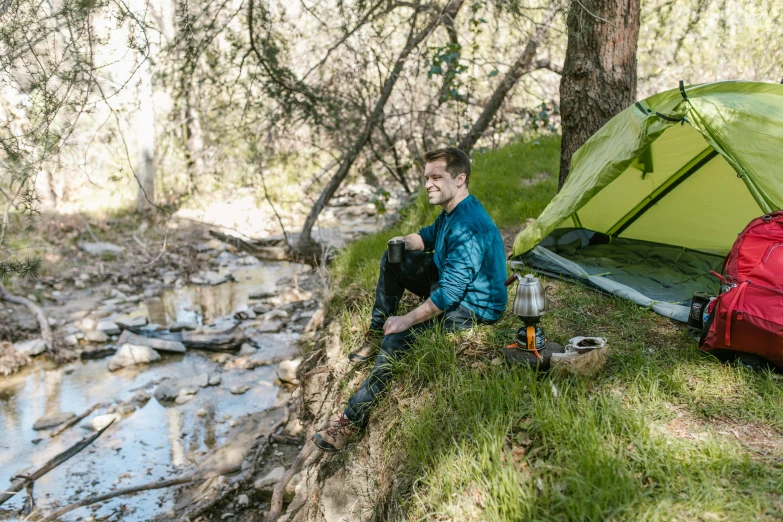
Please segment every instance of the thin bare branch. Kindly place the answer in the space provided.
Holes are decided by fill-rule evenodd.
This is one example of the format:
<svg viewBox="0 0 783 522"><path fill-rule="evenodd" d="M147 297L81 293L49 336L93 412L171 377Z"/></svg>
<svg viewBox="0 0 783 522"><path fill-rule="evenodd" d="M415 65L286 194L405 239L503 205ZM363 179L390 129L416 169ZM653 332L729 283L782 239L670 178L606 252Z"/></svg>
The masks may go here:
<svg viewBox="0 0 783 522"><path fill-rule="evenodd" d="M530 37L523 51L513 66L506 74L494 92L481 114L468 133L459 141L459 147L464 151L469 152L478 140L489 126L498 110L508 94L520 78L531 70L538 46L545 38L547 30L559 9L558 4L552 4L541 22Z"/></svg>

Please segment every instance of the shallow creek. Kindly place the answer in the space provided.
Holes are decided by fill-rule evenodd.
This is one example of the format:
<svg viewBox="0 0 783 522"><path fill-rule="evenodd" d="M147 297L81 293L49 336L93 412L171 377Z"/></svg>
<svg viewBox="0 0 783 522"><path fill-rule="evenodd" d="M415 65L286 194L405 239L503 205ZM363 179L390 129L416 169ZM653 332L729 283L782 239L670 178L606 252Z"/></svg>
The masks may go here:
<svg viewBox="0 0 783 522"><path fill-rule="evenodd" d="M0 379L0 443L7 448L0 450L0 488L5 487L16 474L38 468L51 458L93 432L83 426L93 417L107 412L101 408L75 426L52 439L47 431L34 431L31 426L42 416L58 412L72 412L78 415L98 403L110 404L131 399L140 389L152 396L155 382L165 377L182 378L206 373L222 375L220 385L200 389L191 402L181 405L159 403L154 397L132 413L125 415L87 448L37 481L35 485L35 497L38 507L45 507L55 502L62 504L117 489L169 478L188 472L211 450L223 444L235 419L246 414L274 407L287 397L287 393L275 385L275 365L261 366L251 370L226 370L216 361L218 353L190 349L185 355L162 353L161 362L108 372L107 359L78 361L57 368L49 363L37 362L18 374ZM265 288L272 293L279 278L296 276L302 265L280 262L237 268L231 272L237 281L216 286L189 286L165 290L160 296L139 304L132 314L148 316L149 322L166 326L178 320L207 324L246 306L250 289ZM63 520L102 520L146 521L170 509L174 501L173 489L161 489L118 498L91 508L81 508L64 516ZM264 358L298 355L296 332L284 330L278 333L257 334L252 338ZM0 520L12 518L27 496L21 492L0 508ZM231 386L247 384L251 388L243 395L231 395Z"/></svg>

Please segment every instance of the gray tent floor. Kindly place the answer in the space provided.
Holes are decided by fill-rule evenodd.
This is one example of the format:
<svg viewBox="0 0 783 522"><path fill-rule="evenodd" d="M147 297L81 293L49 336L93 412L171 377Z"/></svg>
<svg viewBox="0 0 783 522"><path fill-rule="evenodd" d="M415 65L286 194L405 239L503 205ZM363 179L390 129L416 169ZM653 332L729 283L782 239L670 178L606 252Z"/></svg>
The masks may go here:
<svg viewBox="0 0 783 522"><path fill-rule="evenodd" d="M661 315L686 323L693 292L702 291L717 295L719 288L719 281L709 270L721 271L724 257L691 250L680 247L627 239L613 238L584 229L557 229L532 250L511 261L512 268L519 269L531 268L543 274L563 279L575 279L608 293L629 299L644 307L649 307Z"/></svg>

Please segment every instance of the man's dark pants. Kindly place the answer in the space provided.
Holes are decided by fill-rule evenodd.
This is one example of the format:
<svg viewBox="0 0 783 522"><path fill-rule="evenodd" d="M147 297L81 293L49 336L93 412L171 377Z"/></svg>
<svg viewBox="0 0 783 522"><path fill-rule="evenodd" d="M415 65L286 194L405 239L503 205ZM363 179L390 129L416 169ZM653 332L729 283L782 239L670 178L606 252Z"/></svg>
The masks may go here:
<svg viewBox="0 0 783 522"><path fill-rule="evenodd" d="M392 364L407 352L418 334L440 323L444 331L454 331L472 327L475 324L490 324L495 321L488 321L478 316L462 305L453 310L449 310L439 317L416 325L404 331L383 337L379 353L370 374L355 394L349 399L347 407L344 411L344 416L354 424L360 426L366 425L371 410L378 398L387 388L392 376ZM382 331L386 318L396 314L397 308L405 290L409 291L425 299L438 288L439 274L432 254L415 251L406 251L402 263L388 263L386 252L381 260L379 280L376 289L376 297L373 309L370 330Z"/></svg>

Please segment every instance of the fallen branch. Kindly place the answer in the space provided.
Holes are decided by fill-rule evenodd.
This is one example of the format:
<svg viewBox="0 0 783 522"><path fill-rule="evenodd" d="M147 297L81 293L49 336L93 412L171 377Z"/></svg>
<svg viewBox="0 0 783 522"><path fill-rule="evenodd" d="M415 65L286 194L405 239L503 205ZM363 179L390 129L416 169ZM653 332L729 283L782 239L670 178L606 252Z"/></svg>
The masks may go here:
<svg viewBox="0 0 783 522"><path fill-rule="evenodd" d="M270 512L267 522L276 522L282 512L283 499L286 487L295 474L298 473L302 465L314 451L321 452L316 447L311 439L304 446L300 453L297 457L291 468L285 473L280 481L275 487L271 501Z"/></svg>
<svg viewBox="0 0 783 522"><path fill-rule="evenodd" d="M275 239L271 240L255 239L245 240L228 234L224 234L214 230L209 230L209 234L214 237L241 250L248 252L259 258L266 260L286 260L291 258L290 251L287 238L280 240Z"/></svg>
<svg viewBox="0 0 783 522"><path fill-rule="evenodd" d="M72 457L88 446L113 424L114 419L106 427L94 434L80 441L68 449L52 458L36 471L29 475L21 475L12 478L12 482L9 488L0 495L0 506L11 498L28 484L33 482Z"/></svg>
<svg viewBox="0 0 783 522"><path fill-rule="evenodd" d="M59 509L39 522L50 522L69 512L79 508L107 500L119 496L155 489L160 489L207 479L222 475L234 473L241 470L241 465L237 465L206 473L198 473L190 476L150 483L138 486L129 487L82 500Z"/></svg>
<svg viewBox="0 0 783 522"><path fill-rule="evenodd" d="M73 426L85 418L97 409L104 406L104 404L99 403L94 405L90 408L80 415L75 417L62 425L51 434L50 438L54 438L69 428Z"/></svg>
<svg viewBox="0 0 783 522"><path fill-rule="evenodd" d="M0 281L0 300L4 300L8 302L25 306L35 315L40 327L41 335L47 349L50 353L54 353L55 347L53 334L46 317L41 308L29 299L12 294L8 292Z"/></svg>

